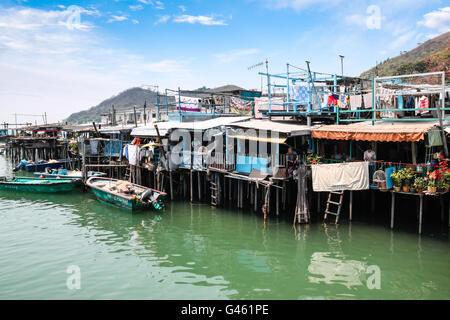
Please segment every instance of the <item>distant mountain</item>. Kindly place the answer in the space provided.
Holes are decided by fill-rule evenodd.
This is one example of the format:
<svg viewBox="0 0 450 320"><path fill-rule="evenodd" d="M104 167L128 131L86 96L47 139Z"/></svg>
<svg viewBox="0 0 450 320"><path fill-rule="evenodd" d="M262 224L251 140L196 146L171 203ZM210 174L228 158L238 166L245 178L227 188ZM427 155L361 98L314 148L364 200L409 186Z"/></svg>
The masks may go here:
<svg viewBox="0 0 450 320"><path fill-rule="evenodd" d="M369 79L378 74L378 76L388 76L435 71L449 71L450 63L450 32L446 33L427 41L417 47L398 56L393 58L389 58L377 66L370 69L361 74L361 78Z"/></svg>
<svg viewBox="0 0 450 320"><path fill-rule="evenodd" d="M137 87L125 90L117 95L105 100L96 106L91 107L87 110L73 113L65 120L70 123L77 124L95 121L100 121L101 115L110 112L113 105L116 111L132 109L134 105L141 107L143 106L145 101L147 101L147 107L156 104L157 95L155 91Z"/></svg>
<svg viewBox="0 0 450 320"><path fill-rule="evenodd" d="M105 100L96 106L94 106L87 110L74 113L69 116L65 121L74 124L88 123L94 121L99 122L102 114L106 114L110 112L113 105L116 111L132 109L134 105L141 107L143 106L145 101L147 101L147 106L150 107L156 105L157 101L157 95L155 91L139 87L131 88L122 92L117 95ZM205 87L197 89L197 91L203 91L207 94L216 93L226 93L235 91L244 90L243 88L233 85L226 85L219 87L210 89ZM193 95L188 91L182 91L182 94ZM174 98L169 98L169 103ZM164 103L164 101L160 101L160 103Z"/></svg>

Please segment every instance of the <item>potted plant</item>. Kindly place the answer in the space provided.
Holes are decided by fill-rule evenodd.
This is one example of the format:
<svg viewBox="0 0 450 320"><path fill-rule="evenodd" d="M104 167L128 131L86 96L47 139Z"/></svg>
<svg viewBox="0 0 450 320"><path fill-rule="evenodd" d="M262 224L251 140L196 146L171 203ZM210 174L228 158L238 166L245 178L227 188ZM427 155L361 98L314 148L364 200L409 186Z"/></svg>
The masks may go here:
<svg viewBox="0 0 450 320"><path fill-rule="evenodd" d="M404 192L409 192L410 190L411 182L415 175L412 169L408 167L409 168L403 168L400 170L402 178L402 187Z"/></svg>
<svg viewBox="0 0 450 320"><path fill-rule="evenodd" d="M309 164L317 164L321 163L321 157L318 155L311 152L312 153L308 153L306 157L306 163Z"/></svg>
<svg viewBox="0 0 450 320"><path fill-rule="evenodd" d="M427 184L427 189L428 193L436 193L437 188L437 184L435 180L434 179L430 179Z"/></svg>
<svg viewBox="0 0 450 320"><path fill-rule="evenodd" d="M393 179L394 183L394 190L395 192L399 192L400 191L402 186L403 176L401 172L402 171L397 170L393 170L395 171L389 176Z"/></svg>
<svg viewBox="0 0 450 320"><path fill-rule="evenodd" d="M437 187L440 192L447 192L449 187L445 179L443 179L443 178L439 180L437 184Z"/></svg>
<svg viewBox="0 0 450 320"><path fill-rule="evenodd" d="M422 194L425 186L425 179L422 177L416 177L413 184L415 189L418 194Z"/></svg>
<svg viewBox="0 0 450 320"><path fill-rule="evenodd" d="M436 193L437 187L438 187L438 183L441 179L442 181L442 175L440 171L438 170L434 170L433 172L429 173L428 174L428 184L427 182L428 189L428 193Z"/></svg>

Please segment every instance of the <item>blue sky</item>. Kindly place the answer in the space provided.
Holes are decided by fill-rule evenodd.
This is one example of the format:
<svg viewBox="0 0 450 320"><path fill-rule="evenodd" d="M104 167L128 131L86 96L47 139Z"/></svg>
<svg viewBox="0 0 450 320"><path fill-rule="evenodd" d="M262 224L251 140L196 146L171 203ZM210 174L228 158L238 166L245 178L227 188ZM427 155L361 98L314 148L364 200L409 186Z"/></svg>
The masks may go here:
<svg viewBox="0 0 450 320"><path fill-rule="evenodd" d="M344 74L358 75L378 62L397 55L400 51L412 49L419 43L450 30L450 8L447 1L434 0L360 1L322 0L229 0L225 1L109 0L52 1L48 0L0 0L0 121L13 121L13 113L33 114L47 112L50 120L61 120L73 112L85 109L129 87L145 85L158 85L160 89L172 88L194 89L203 86L212 87L227 84L234 84L249 88L260 88L261 82L257 68L250 71L246 68L268 58L270 71L276 73L285 72L286 62L303 68L309 59L312 70L331 73L340 73L339 54L345 55ZM33 117L21 116L20 121L34 121Z"/></svg>

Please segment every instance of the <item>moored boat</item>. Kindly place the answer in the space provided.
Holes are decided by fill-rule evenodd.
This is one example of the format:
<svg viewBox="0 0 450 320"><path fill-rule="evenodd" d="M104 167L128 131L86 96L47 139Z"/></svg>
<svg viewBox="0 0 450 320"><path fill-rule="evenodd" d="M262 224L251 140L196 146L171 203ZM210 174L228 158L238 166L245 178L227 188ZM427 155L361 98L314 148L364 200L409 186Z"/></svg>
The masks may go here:
<svg viewBox="0 0 450 320"><path fill-rule="evenodd" d="M64 179L45 179L26 177L16 177L10 178L0 177L0 191L6 190L4 191L29 192L43 192L47 193L64 192L72 191L75 185L76 180Z"/></svg>
<svg viewBox="0 0 450 320"><path fill-rule="evenodd" d="M69 179L73 179L78 180L82 179L82 172L77 170L57 169L51 169L47 171L49 172L36 172L35 171L34 176L38 178L54 179L58 178ZM87 178L94 177L101 177L106 176L106 173L93 171L89 171L85 174Z"/></svg>
<svg viewBox="0 0 450 320"><path fill-rule="evenodd" d="M62 168L64 167L68 167L66 166L74 160L71 159L62 159L58 160L51 160L47 161L41 160L37 161L36 163L31 161L23 160L13 169L13 171L17 171L21 169L25 169L24 170L33 172L34 171L43 171L47 169L45 168L56 169Z"/></svg>
<svg viewBox="0 0 450 320"><path fill-rule="evenodd" d="M130 211L135 211L148 208L153 208L156 210L162 210L166 196L166 193L160 191L135 184L133 184L127 181L100 177L92 177L87 180L86 184L90 187L94 194L100 202Z"/></svg>

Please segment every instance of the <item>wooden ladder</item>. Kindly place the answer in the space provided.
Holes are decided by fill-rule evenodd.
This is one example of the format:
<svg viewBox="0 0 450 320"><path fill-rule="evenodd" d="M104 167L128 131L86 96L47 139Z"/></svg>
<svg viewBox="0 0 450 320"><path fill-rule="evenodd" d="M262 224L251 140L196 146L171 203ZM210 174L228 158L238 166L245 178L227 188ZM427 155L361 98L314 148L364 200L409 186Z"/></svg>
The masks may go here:
<svg viewBox="0 0 450 320"><path fill-rule="evenodd" d="M216 206L217 206L218 202L218 191L217 178L216 174L213 174L213 178L210 183L211 197L211 205Z"/></svg>
<svg viewBox="0 0 450 320"><path fill-rule="evenodd" d="M129 181L130 177L130 166L127 166L126 169L124 177L124 180Z"/></svg>
<svg viewBox="0 0 450 320"><path fill-rule="evenodd" d="M335 223L337 225L338 221L343 201L344 193L344 191L330 191L329 194L327 201L327 204L324 217L324 221L326 220L328 215L332 215L336 216ZM339 201L337 201L333 200L333 195L339 195ZM331 206L337 207L337 211L331 211L330 205Z"/></svg>

